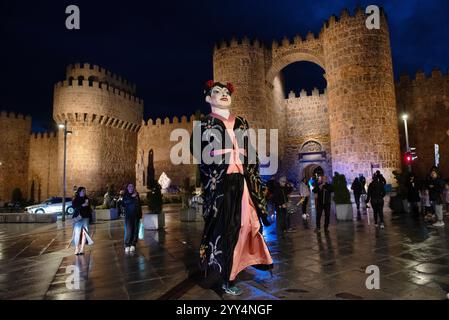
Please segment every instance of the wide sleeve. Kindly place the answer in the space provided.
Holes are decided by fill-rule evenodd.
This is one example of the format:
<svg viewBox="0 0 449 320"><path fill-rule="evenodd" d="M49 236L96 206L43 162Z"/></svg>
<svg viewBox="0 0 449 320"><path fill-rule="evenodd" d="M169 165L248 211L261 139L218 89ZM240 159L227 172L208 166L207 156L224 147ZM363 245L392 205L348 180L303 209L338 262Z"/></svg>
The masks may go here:
<svg viewBox="0 0 449 320"><path fill-rule="evenodd" d="M260 164L258 154L256 150L249 140L249 137L245 137L245 150L247 150L247 153L245 157L246 167L246 176L250 191L252 200L260 217L264 219L268 216L267 205L267 201L264 194L267 187L260 177ZM252 151L255 156L255 161L252 163L248 163L248 157ZM245 130L249 130L249 125L245 118L243 120L243 126Z"/></svg>

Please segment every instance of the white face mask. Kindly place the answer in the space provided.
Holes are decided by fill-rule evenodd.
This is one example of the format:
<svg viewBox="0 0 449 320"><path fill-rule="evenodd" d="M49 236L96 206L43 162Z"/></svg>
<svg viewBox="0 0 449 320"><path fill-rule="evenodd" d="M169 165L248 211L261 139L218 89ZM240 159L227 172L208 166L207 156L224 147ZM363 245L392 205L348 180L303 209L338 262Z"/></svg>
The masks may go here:
<svg viewBox="0 0 449 320"><path fill-rule="evenodd" d="M211 91L211 95L206 97L206 101L214 108L220 109L224 109L228 110L230 107L232 103L232 98L228 89L217 86L214 86Z"/></svg>

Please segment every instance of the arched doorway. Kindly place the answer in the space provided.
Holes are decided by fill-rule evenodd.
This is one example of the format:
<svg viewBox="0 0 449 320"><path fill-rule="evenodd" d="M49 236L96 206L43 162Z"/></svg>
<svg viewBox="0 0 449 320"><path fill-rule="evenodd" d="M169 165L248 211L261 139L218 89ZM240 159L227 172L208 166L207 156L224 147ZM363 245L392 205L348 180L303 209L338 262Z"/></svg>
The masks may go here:
<svg viewBox="0 0 449 320"><path fill-rule="evenodd" d="M305 176L308 181L312 177L316 178L320 176L327 175L329 174L329 167L327 162L326 151L324 151L322 145L317 141L308 141L301 146L299 154L299 172L300 179L304 178Z"/></svg>

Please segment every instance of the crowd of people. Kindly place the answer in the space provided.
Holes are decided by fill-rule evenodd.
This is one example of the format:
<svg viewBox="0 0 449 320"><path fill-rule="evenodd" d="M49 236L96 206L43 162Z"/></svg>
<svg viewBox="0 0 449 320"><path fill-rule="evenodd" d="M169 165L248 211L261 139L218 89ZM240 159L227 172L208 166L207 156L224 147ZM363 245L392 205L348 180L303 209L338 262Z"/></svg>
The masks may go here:
<svg viewBox="0 0 449 320"><path fill-rule="evenodd" d="M299 202L293 204L290 197L295 188L284 176L278 180L272 179L267 182L267 196L272 214L276 212L276 222L277 230L283 238L288 233L298 232L296 228L292 225L291 216L300 207L303 222L305 226L309 226L311 211L311 199L313 195L316 212L316 225L315 232L320 233L324 214L324 232L329 232L331 208L334 190L333 185L329 182L327 176L312 177L309 181L304 177L298 185L299 197ZM438 169L434 167L425 179L419 180L412 172L407 176L406 191L410 211L416 217L423 216L425 221L436 227L444 227L443 212L449 213L449 183L440 177ZM367 179L362 174L354 179L351 185L357 212L357 221L362 220L362 215L366 215L368 208L372 209L375 227L385 229L384 218L384 211L386 191L386 180L378 170L367 187ZM124 228L124 246L126 254L134 252L138 241L139 225L142 218L142 210L139 196L134 185L130 183L113 199L114 206L125 219ZM75 248L75 255L83 255L85 244L92 245L93 241L89 235L89 226L92 221L92 206L85 187L78 187L73 198L73 207L75 211L73 218L73 234L71 243Z"/></svg>
<svg viewBox="0 0 449 320"><path fill-rule="evenodd" d="M119 194L114 200L115 205L117 210L124 215L125 220L124 227L124 247L125 253L135 253L138 240L139 230L142 217L142 209L139 195L135 188L134 184L130 183ZM93 212L91 200L87 197L87 191L85 187L78 187L72 201L72 206L74 210L73 219L73 233L71 243L75 248L75 255L79 256L84 254L84 249L85 245L93 245L93 241L89 234L89 226L93 220Z"/></svg>
<svg viewBox="0 0 449 320"><path fill-rule="evenodd" d="M433 223L433 226L438 227L442 227L445 225L443 219L444 211L449 212L449 182L444 180L439 173L438 168L434 167L430 170L430 174L424 179L419 180L413 173L408 174L406 186L407 200L410 205L411 212L417 217L421 214L423 215L426 222Z"/></svg>
<svg viewBox="0 0 449 320"><path fill-rule="evenodd" d="M437 168L433 166L428 176L419 181L413 173L406 174L406 183L403 187L406 191L406 199L408 204L403 210L411 211L415 217L423 216L424 220L436 227L444 226L443 216L444 212L449 213L449 183L441 178ZM308 181L305 176L298 185L299 197L300 199L296 206L301 208L303 224L307 227L310 220L311 196L313 194L316 212L316 232L321 233L322 218L324 214L324 232L329 232L330 217L334 188L332 184L328 182L328 177L323 175L313 177ZM357 221L362 221L362 215L368 214L368 209L372 209L375 228L385 229L384 216L385 198L387 194L387 181L379 170L373 174L371 182L367 185L367 180L362 174L354 179L350 188L353 192L357 213ZM290 197L295 188L284 176L277 181L273 177L267 184L267 195L272 215L276 214L277 231L283 237L288 233L296 232L298 230L292 226L291 214L298 210L291 209L293 201Z"/></svg>

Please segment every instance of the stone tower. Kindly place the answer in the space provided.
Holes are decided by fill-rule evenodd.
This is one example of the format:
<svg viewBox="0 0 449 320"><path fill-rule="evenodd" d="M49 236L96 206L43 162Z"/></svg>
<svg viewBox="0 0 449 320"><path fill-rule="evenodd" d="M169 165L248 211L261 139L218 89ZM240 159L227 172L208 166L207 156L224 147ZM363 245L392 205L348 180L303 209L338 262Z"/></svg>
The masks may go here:
<svg viewBox="0 0 449 320"><path fill-rule="evenodd" d="M233 96L233 113L245 117L250 121L250 125L255 128L267 128L267 119L265 77L265 67L266 49L257 40L251 43L248 38L244 38L240 43L234 38L229 44L223 41L219 46L214 49L214 80L225 83L230 82L234 84L236 88L236 92Z"/></svg>
<svg viewBox="0 0 449 320"><path fill-rule="evenodd" d="M73 186L86 186L90 195L105 192L107 184L119 186L129 182L135 183L135 169L137 150L137 135L143 120L143 101L135 97L136 88L125 80L97 66L88 64L77 64L68 66L66 80L55 85L54 92L54 104L53 117L58 124L68 120L68 130L74 132L68 136L67 153L67 186L69 193ZM63 163L63 147L58 150L59 164ZM59 169L60 180L62 184L62 169L60 164ZM60 146L62 146L63 135L59 134Z"/></svg>
<svg viewBox="0 0 449 320"><path fill-rule="evenodd" d="M338 21L334 16L330 18L322 33L322 38L326 68L326 76L328 83L328 94L330 117L330 129L333 170L353 176L363 172L368 177L371 173L371 163L380 165L380 169L389 181L393 181L391 172L401 166L399 140L398 123L388 23L384 12L381 13L381 30L369 30L366 26L366 16L362 10L358 9L352 18L347 11L343 11Z"/></svg>
<svg viewBox="0 0 449 320"><path fill-rule="evenodd" d="M20 188L23 196L26 200L28 197L28 168L30 149L31 117L4 111L0 112L0 145L2 149L0 153L0 199L4 201L11 201L12 191L16 188Z"/></svg>
<svg viewBox="0 0 449 320"><path fill-rule="evenodd" d="M398 121L388 23L384 12L381 13L381 26L379 30L369 30L366 26L367 16L360 7L352 17L346 9L342 12L339 18L333 16L326 22L318 37L309 32L304 40L298 35L291 41L285 37L280 44L274 40L272 47L268 49L257 41L252 44L246 38L239 42L233 39L230 44L223 43L214 50L214 72L215 80L234 83L236 87L234 106L234 112L246 117L255 128L279 129L279 155L281 167L280 174L290 171L288 167L296 166L291 162L305 159L301 153L304 146L313 143L321 148L322 157L318 160L324 163L332 162L332 168L328 168L326 174L332 174L331 170L340 172L352 179L360 173L370 177L372 164L378 165L390 184L394 182L392 171L401 167L399 142ZM324 105L329 121L325 119L315 125L320 126L328 125L330 139L319 133L327 131L320 128L307 135L294 135L295 124L289 111L287 97L283 87L282 70L290 64L298 61L307 61L317 64L325 70L328 86ZM307 159L299 168L309 165Z"/></svg>

